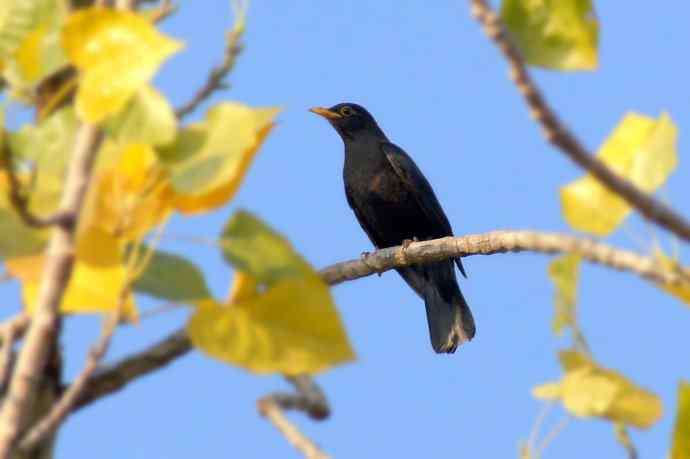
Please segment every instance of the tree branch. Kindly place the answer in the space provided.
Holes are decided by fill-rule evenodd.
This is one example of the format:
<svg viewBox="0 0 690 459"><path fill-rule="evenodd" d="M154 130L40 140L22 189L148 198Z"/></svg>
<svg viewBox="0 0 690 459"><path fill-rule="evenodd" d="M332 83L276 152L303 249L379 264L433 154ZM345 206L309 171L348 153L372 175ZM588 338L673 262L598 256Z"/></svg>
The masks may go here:
<svg viewBox="0 0 690 459"><path fill-rule="evenodd" d="M241 39L244 32L244 12L235 12L240 15L236 20L235 27L228 33L223 62L212 69L209 74L207 80L203 86L199 88L192 98L187 102L177 109L175 113L178 119L182 119L191 113L202 103L206 100L216 91L225 88L224 80L234 67L237 58L242 50Z"/></svg>
<svg viewBox="0 0 690 459"><path fill-rule="evenodd" d="M29 430L19 444L20 449L27 451L33 449L57 429L72 409L96 369L98 364L106 353L111 341L114 332L120 318L120 314L114 314L106 318L100 338L90 351L85 366L75 380L41 420Z"/></svg>
<svg viewBox="0 0 690 459"><path fill-rule="evenodd" d="M564 234L527 231L496 231L487 233L411 243L404 253L399 246L369 253L364 260L356 259L331 265L321 270L320 274L326 283L333 285L416 263L425 263L454 257L528 251L550 254L563 253L577 253L586 260L615 269L634 273L653 282L673 285L690 283L690 269L682 267L672 270L665 269L655 259L593 241ZM90 381L74 407L78 409L121 389L136 379L161 368L190 351L192 347L184 329L180 329L156 344L119 362L106 367L96 373Z"/></svg>
<svg viewBox="0 0 690 459"><path fill-rule="evenodd" d="M88 382L74 406L74 411L82 408L96 400L120 390L134 380L162 368L185 354L192 349L191 343L187 336L184 327L171 334L159 342L144 350L120 361L102 368L97 371Z"/></svg>
<svg viewBox="0 0 690 459"><path fill-rule="evenodd" d="M0 338L2 341L0 344L0 394L4 392L7 383L8 377L11 373L12 362L13 358L13 347L16 341L22 336L29 324L29 316L24 313L20 314L0 325Z"/></svg>
<svg viewBox="0 0 690 459"><path fill-rule="evenodd" d="M363 259L357 259L334 264L320 271L321 276L328 284L333 285L393 269L419 263L426 263L450 258L474 255L490 255L500 253L529 251L549 254L562 253L574 253L593 263L600 264L622 271L629 271L651 281L667 284L678 284L690 282L690 268L680 268L676 271L667 270L654 259L585 238L576 237L565 234L529 231L495 231L486 233L456 237L449 237L428 241L412 242L404 252L400 247L387 248L370 253Z"/></svg>
<svg viewBox="0 0 690 459"><path fill-rule="evenodd" d="M316 383L313 378L308 375L299 375L295 376L285 376L286 380L292 384L296 389L296 393L288 393L276 392L265 397L261 400L269 399L278 405L282 410L297 410L302 411L309 415L312 419L319 420L323 420L330 416L330 408L327 400L322 390Z"/></svg>
<svg viewBox="0 0 690 459"><path fill-rule="evenodd" d="M74 151L70 162L65 184L58 211L71 215L68 219L55 226L47 248L41 283L32 319L12 376L6 398L0 409L0 459L8 459L19 434L25 426L26 418L32 405L40 375L45 365L50 351L52 338L57 333L58 309L71 274L74 260L76 222L83 204L91 177L93 166L102 138L102 132L94 125L85 124L78 130Z"/></svg>
<svg viewBox="0 0 690 459"><path fill-rule="evenodd" d="M292 423L287 418L283 413L283 407L275 400L269 396L258 401L257 406L259 413L270 421L284 436L288 442L304 455L307 459L328 459L329 457L311 440L307 437Z"/></svg>
<svg viewBox="0 0 690 459"><path fill-rule="evenodd" d="M472 13L481 24L485 33L501 51L510 65L511 77L530 109L530 115L542 125L546 139L568 156L571 160L594 176L608 189L617 194L649 220L665 228L686 241L690 241L690 222L669 207L638 188L633 184L610 169L595 156L589 153L559 118L547 102L527 70L526 65L517 47L512 40L500 18L485 0L470 0Z"/></svg>
<svg viewBox="0 0 690 459"><path fill-rule="evenodd" d="M260 414L268 419L286 438L290 443L308 458L319 458L324 459L328 457L308 438L303 434L284 416L283 411L292 410L305 411L313 420L325 420L330 415L330 408L325 396L320 388L309 375L298 375L285 377L295 387L296 393L287 393L277 392L266 396L257 401L257 408Z"/></svg>

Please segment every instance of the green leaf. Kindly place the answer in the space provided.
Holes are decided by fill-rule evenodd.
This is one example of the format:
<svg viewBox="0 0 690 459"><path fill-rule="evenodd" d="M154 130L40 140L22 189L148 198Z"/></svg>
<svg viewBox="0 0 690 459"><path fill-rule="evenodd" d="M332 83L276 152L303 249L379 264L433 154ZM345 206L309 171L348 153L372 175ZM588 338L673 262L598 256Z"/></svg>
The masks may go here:
<svg viewBox="0 0 690 459"><path fill-rule="evenodd" d="M628 113L600 148L597 155L606 165L619 175L646 192L651 193L657 190L667 179L677 166L677 127L665 112L657 119L634 113ZM598 236L606 236L616 229L630 213L632 209L622 198L605 187L592 175L588 174L561 188L561 205L564 218L574 229L591 233Z"/></svg>
<svg viewBox="0 0 690 459"><path fill-rule="evenodd" d="M46 230L36 230L26 226L16 213L9 203L3 190L0 200L0 234L4 235L0 239L0 258L6 258L27 256L36 254L42 251L47 242L49 234Z"/></svg>
<svg viewBox="0 0 690 459"><path fill-rule="evenodd" d="M515 40L527 63L552 69L563 70L595 70L598 64L598 24L591 0L503 0L501 15L505 24Z"/></svg>
<svg viewBox="0 0 690 459"><path fill-rule="evenodd" d="M66 107L56 112L36 126L28 125L9 135L9 143L17 162L24 165L34 171L31 181L30 193L30 209L39 214L44 214L54 211L57 207L62 190L66 166L75 142L75 136L78 123L72 107Z"/></svg>
<svg viewBox="0 0 690 459"><path fill-rule="evenodd" d="M107 121L104 127L112 137L123 144L140 143L155 145L164 145L169 143L175 138L177 127L177 119L167 99L152 87L147 85L141 88L129 102L126 108Z"/></svg>
<svg viewBox="0 0 690 459"><path fill-rule="evenodd" d="M678 389L677 414L676 415L671 455L671 459L690 459L690 383L681 380Z"/></svg>
<svg viewBox="0 0 690 459"><path fill-rule="evenodd" d="M270 285L279 280L304 276L307 273L313 273L313 269L309 265L292 247L287 240L250 213L245 211L238 211L224 227L221 239L224 259L240 270L254 277L261 283Z"/></svg>
<svg viewBox="0 0 690 459"><path fill-rule="evenodd" d="M205 121L193 124L181 130L173 143L159 150L160 158L169 168L172 186L177 195L176 206L181 212L192 213L205 212L226 203L237 191L258 149L273 125L273 119L278 112L276 108L252 108L236 103L222 103L209 110Z"/></svg>
<svg viewBox="0 0 690 459"><path fill-rule="evenodd" d="M549 265L548 269L549 277L553 283L555 288L555 313L552 326L555 334L560 335L565 327L570 327L576 324L576 307L577 289L579 269L581 257L575 254L568 254L553 260Z"/></svg>
<svg viewBox="0 0 690 459"><path fill-rule="evenodd" d="M11 90L11 97L30 102L33 87L37 81L63 66L66 62L59 38L59 33L63 20L67 13L67 2L63 0L3 0L0 9L0 66L3 78L8 84Z"/></svg>
<svg viewBox="0 0 690 459"><path fill-rule="evenodd" d="M17 175L29 197L29 209L37 215L44 215L54 212L57 208L62 191L65 170L69 153L73 147L77 122L72 109L66 108L56 112L37 126L28 125L15 132L7 134L4 139L12 150ZM38 230L25 225L12 206L8 198L9 182L3 176L0 182L0 234L13 235L12 237L4 237L0 243L0 257L8 258L37 254L44 248L48 235L47 230Z"/></svg>
<svg viewBox="0 0 690 459"><path fill-rule="evenodd" d="M197 266L190 261L180 256L160 251L155 251L144 271L136 281L134 287L137 292L143 293L167 300L171 302L190 304L202 300L211 298L211 294L208 289L203 275Z"/></svg>

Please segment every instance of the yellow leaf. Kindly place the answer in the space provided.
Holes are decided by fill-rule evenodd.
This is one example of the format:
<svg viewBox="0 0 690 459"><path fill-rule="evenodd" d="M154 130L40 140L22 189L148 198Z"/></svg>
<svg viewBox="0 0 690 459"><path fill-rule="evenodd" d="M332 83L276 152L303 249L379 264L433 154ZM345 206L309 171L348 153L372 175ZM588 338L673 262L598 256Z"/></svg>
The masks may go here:
<svg viewBox="0 0 690 459"><path fill-rule="evenodd" d="M634 113L626 115L599 150L598 157L615 172L646 192L651 193L663 184L676 167L677 161L676 143L677 135L677 128L667 114L663 113L658 120ZM591 233L600 236L607 235L617 228L631 211L630 206L621 198L607 189L588 173L583 177L561 188L561 206L565 219L574 229Z"/></svg>
<svg viewBox="0 0 690 459"><path fill-rule="evenodd" d="M123 262L124 248L121 241L101 231L91 230L81 235L78 239L75 262L71 278L62 300L60 311L67 314L80 313L114 312L121 306L124 319L136 321L138 314L132 295L128 294L122 297L128 274ZM25 306L29 312L33 310L40 288L42 270L45 259L44 254L29 257L15 258L6 260L6 266L10 274L22 281L22 295Z"/></svg>
<svg viewBox="0 0 690 459"><path fill-rule="evenodd" d="M549 383L535 388L532 393L538 398L554 399L558 397L569 412L578 417L601 417L617 422L641 428L647 428L654 424L662 416L662 402L657 396L635 385L619 373L599 366L582 354L572 351L560 352L560 358L565 374L560 383Z"/></svg>
<svg viewBox="0 0 690 459"><path fill-rule="evenodd" d="M254 277L241 271L236 271L231 290L228 296L228 304L236 303L247 300L257 295L258 282Z"/></svg>
<svg viewBox="0 0 690 459"><path fill-rule="evenodd" d="M547 383L536 386L532 389L532 396L538 399L551 400L557 399L561 397L562 389L562 384L558 382L554 382L550 383Z"/></svg>
<svg viewBox="0 0 690 459"><path fill-rule="evenodd" d="M132 12L94 7L75 11L68 19L63 32L63 45L71 62L83 72L77 95L76 105L79 116L88 122L99 122L109 115L119 112L135 93L151 79L164 60L181 48L182 44L159 33L152 24L142 17Z"/></svg>
<svg viewBox="0 0 690 459"><path fill-rule="evenodd" d="M555 298L555 314L553 322L553 330L559 336L562 332L563 328L573 326L576 322L576 303L578 276L581 257L575 254L567 254L553 260L549 265L548 269L549 277L553 283L556 289Z"/></svg>
<svg viewBox="0 0 690 459"><path fill-rule="evenodd" d="M674 296L690 306L690 283L681 281L679 284L657 284L658 287ZM678 261L667 256L659 249L655 251L655 259L661 266L665 270L672 272L678 272L681 267Z"/></svg>
<svg viewBox="0 0 690 459"><path fill-rule="evenodd" d="M39 56L41 43L48 32L47 25L42 25L30 32L20 45L15 54L18 65L24 79L32 83L38 80L41 74L40 60Z"/></svg>
<svg viewBox="0 0 690 459"><path fill-rule="evenodd" d="M354 353L349 344L328 289L318 277L281 281L264 294L247 299L231 305L224 305L211 300L198 303L197 308L188 325L188 333L193 344L212 357L257 373L281 373L285 374L316 373L354 359Z"/></svg>
<svg viewBox="0 0 690 459"><path fill-rule="evenodd" d="M671 459L690 459L690 383L681 381L679 385L678 391L677 412L675 422Z"/></svg>
<svg viewBox="0 0 690 459"><path fill-rule="evenodd" d="M233 197L242 181L258 149L273 126L273 119L280 110L273 108L259 108L255 109L236 103L222 103L209 110L205 121L191 125L179 132L175 142L159 150L160 159L169 167L172 186L176 194L175 206L181 213L196 213L205 212L222 205Z"/></svg>
<svg viewBox="0 0 690 459"><path fill-rule="evenodd" d="M162 168L153 149L148 145L132 144L125 147L119 159L114 166L98 171L95 178L95 185L90 192L82 219L82 227L95 226L108 233L130 240L136 240L144 235L151 229L163 221L172 211L172 194L166 172Z"/></svg>
<svg viewBox="0 0 690 459"><path fill-rule="evenodd" d="M225 226L222 238L224 257L238 269L230 296L231 305L224 305L214 301L197 301L197 310L188 324L188 332L194 345L214 357L258 373L276 372L290 374L317 372L355 358L347 338L328 288L314 270L290 245L285 239L251 214L240 211Z"/></svg>
<svg viewBox="0 0 690 459"><path fill-rule="evenodd" d="M534 65L560 70L595 70L598 64L598 24L591 0L504 0L502 4L501 15L506 25L528 63Z"/></svg>
<svg viewBox="0 0 690 459"><path fill-rule="evenodd" d="M29 33L24 39L15 53L15 59L18 65L19 72L24 80L29 84L33 84L64 66L67 62L60 40L60 33L59 24L53 24L43 23Z"/></svg>

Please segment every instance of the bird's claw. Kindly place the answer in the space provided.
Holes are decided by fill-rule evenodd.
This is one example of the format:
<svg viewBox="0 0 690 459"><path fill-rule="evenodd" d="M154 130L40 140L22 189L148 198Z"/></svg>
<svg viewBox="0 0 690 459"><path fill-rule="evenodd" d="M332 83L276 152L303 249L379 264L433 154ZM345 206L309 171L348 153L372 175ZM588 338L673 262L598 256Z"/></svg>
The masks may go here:
<svg viewBox="0 0 690 459"><path fill-rule="evenodd" d="M400 253L401 257L406 261L406 252L410 245L414 242L418 242L420 240L416 237L413 237L413 239L404 239L401 244Z"/></svg>

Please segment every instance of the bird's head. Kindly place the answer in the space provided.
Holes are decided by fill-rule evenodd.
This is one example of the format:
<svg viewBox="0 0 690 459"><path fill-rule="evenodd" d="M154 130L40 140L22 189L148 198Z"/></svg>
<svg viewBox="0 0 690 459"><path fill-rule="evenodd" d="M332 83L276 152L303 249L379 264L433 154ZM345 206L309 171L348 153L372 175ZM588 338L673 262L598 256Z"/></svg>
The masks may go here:
<svg viewBox="0 0 690 459"><path fill-rule="evenodd" d="M311 108L310 111L326 118L329 122L344 139L354 139L358 137L371 135L376 136L384 136L381 130L372 115L362 106L352 103L340 103L329 108L317 107Z"/></svg>

